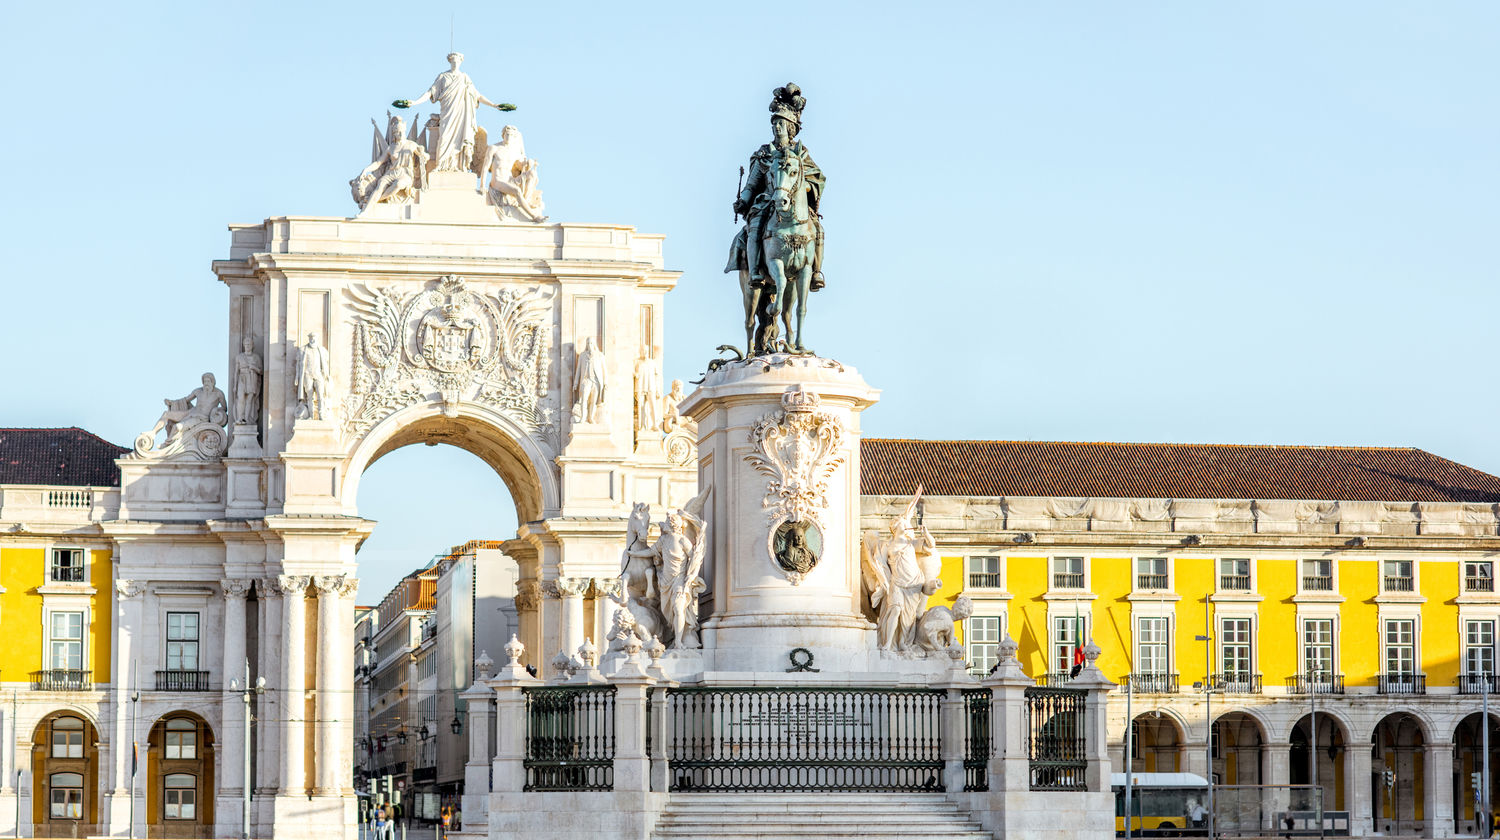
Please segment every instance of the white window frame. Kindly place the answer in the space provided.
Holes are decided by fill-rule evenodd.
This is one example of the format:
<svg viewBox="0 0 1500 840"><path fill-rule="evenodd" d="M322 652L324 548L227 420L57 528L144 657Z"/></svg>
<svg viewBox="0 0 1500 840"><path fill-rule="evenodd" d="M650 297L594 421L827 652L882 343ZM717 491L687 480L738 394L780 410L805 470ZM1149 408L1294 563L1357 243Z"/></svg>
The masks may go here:
<svg viewBox="0 0 1500 840"><path fill-rule="evenodd" d="M1076 616L1060 612L1052 613L1049 617L1049 634L1048 665L1049 674L1068 673L1073 665L1073 648L1090 639L1092 626L1090 613L1085 611L1078 614L1076 618L1081 625L1082 638L1070 644L1065 657L1057 657L1063 640L1060 629L1066 625L1071 635Z"/></svg>
<svg viewBox="0 0 1500 840"><path fill-rule="evenodd" d="M1327 676L1331 679L1339 673L1339 621L1336 615L1311 614L1297 616L1298 626L1299 672L1311 682L1313 674L1308 667L1309 663L1308 654L1310 646L1308 639L1307 626L1310 622L1328 622L1329 638L1327 645L1329 652Z"/></svg>
<svg viewBox="0 0 1500 840"><path fill-rule="evenodd" d="M1414 558L1404 557L1384 557L1379 560L1378 576L1378 586L1381 594L1405 595L1417 595L1421 592L1419 576L1419 564ZM1386 569L1388 563L1404 563L1410 565L1410 574L1411 590L1386 589L1387 576ZM1389 577L1402 577L1399 575L1393 575Z"/></svg>
<svg viewBox="0 0 1500 840"><path fill-rule="evenodd" d="M1421 630L1420 617L1412 615L1384 615L1380 617L1381 673L1389 675L1416 675L1423 674L1421 654ZM1390 671L1390 650L1398 648L1410 647L1412 666L1411 671ZM1411 625L1411 641L1409 645L1403 644L1392 645L1389 637L1390 625L1397 622L1405 622Z"/></svg>
<svg viewBox="0 0 1500 840"><path fill-rule="evenodd" d="M1460 562L1460 593L1495 594L1496 590L1494 583L1495 561L1487 559L1465 559ZM1486 577L1492 582L1489 590L1478 589L1472 590L1468 588L1468 581L1469 577ZM1489 567L1488 575L1469 575L1469 565L1473 565L1477 568L1481 565Z"/></svg>
<svg viewBox="0 0 1500 840"><path fill-rule="evenodd" d="M166 612L163 637L163 670L175 672L193 672L206 670L203 666L203 654L202 635L203 621L202 612L195 610L181 610L173 609ZM192 638L173 639L172 617L190 615L195 617L195 632ZM172 649L174 644L181 645L192 644L194 665L190 668L181 667L181 649L178 654L178 668L172 668Z"/></svg>
<svg viewBox="0 0 1500 840"><path fill-rule="evenodd" d="M92 670L89 662L90 611L82 606L69 605L44 608L44 625L45 643L42 651L43 665L42 670L75 670L86 672ZM54 636L54 617L63 614L79 614L81 618L80 622L79 651L79 668L75 669L65 667L59 668L53 665L53 642L58 641L70 642L74 639L59 639Z"/></svg>
<svg viewBox="0 0 1500 840"><path fill-rule="evenodd" d="M1297 560L1297 592L1301 594L1324 595L1337 595L1340 591L1340 586L1337 559L1329 557L1302 557ZM1330 572L1330 588L1325 590L1305 589L1305 583L1308 576L1304 565L1311 562L1328 563Z"/></svg>
<svg viewBox="0 0 1500 840"><path fill-rule="evenodd" d="M70 544L49 545L46 553L47 565L44 574L44 585L61 586L86 586L91 583L90 558L90 550L83 546ZM81 579L73 581L66 581L56 580L53 576L56 558L59 552L74 551L78 552L81 565Z"/></svg>
<svg viewBox="0 0 1500 840"><path fill-rule="evenodd" d="M1173 641L1174 631L1174 623L1173 616L1169 614L1141 614L1134 616L1135 625L1133 634L1134 644L1134 651L1132 672L1137 674L1166 675L1173 673L1174 659ZM1158 644L1153 642L1152 647L1161 647L1164 651L1165 664L1161 671L1147 671L1142 663L1144 659L1142 652L1145 648L1141 626L1144 621L1164 621L1164 640Z"/></svg>
<svg viewBox="0 0 1500 840"><path fill-rule="evenodd" d="M964 620L964 639L966 658L969 664L977 669L982 666L975 663L974 648L975 643L975 621L994 621L996 629L994 641L987 640L981 643L987 647L993 647L992 661L982 667L986 673L998 660L998 644L1006 637L1006 617L1004 613L995 614L975 614Z"/></svg>
<svg viewBox="0 0 1500 840"><path fill-rule="evenodd" d="M1227 679L1229 672L1225 666L1228 643L1225 637L1225 623L1231 621L1243 621L1247 623L1247 639L1244 644L1248 648L1246 658L1247 671L1234 673L1244 673L1250 681L1258 671L1258 623L1256 615L1236 613L1222 613L1215 616L1215 634L1217 653L1214 672Z"/></svg>
<svg viewBox="0 0 1500 840"><path fill-rule="evenodd" d="M1214 588L1216 592L1231 593L1253 593L1257 591L1256 570L1256 564L1253 558L1245 557L1220 557L1215 559L1215 581ZM1244 561L1247 565L1247 576L1249 580L1249 586L1245 589L1226 589L1223 585L1224 574L1223 569L1223 563Z"/></svg>
<svg viewBox="0 0 1500 840"><path fill-rule="evenodd" d="M1132 559L1132 592L1170 592L1175 590L1174 565L1172 558L1164 556L1151 556L1139 556ZM1167 585L1163 588L1154 588L1144 589L1140 587L1140 579L1144 573L1139 569L1143 561L1154 564L1159 563L1163 566ZM1157 574L1153 572L1149 574Z"/></svg>
<svg viewBox="0 0 1500 840"><path fill-rule="evenodd" d="M963 557L964 569L964 589L979 589L989 591L1004 591L1006 587L1005 573L1007 565L1003 556L995 554L970 554ZM996 567L995 573L997 585L993 586L971 586L971 575L975 574L971 569L971 563L975 560L993 561Z"/></svg>
<svg viewBox="0 0 1500 840"><path fill-rule="evenodd" d="M1488 647L1488 674L1494 677L1497 657L1496 644L1497 636L1500 636L1500 620L1491 616L1463 616L1462 620L1460 641L1461 647L1461 673L1465 676L1478 676L1487 672L1472 670L1470 650L1483 650L1485 646L1470 644L1470 626L1487 624L1489 628L1490 640Z"/></svg>
<svg viewBox="0 0 1500 840"><path fill-rule="evenodd" d="M1048 557L1048 590L1056 592L1086 592L1091 591L1091 562L1087 555L1056 555ZM1056 586L1056 579L1058 574L1077 574L1072 572L1060 573L1056 571L1056 564L1058 560L1075 559L1080 560L1082 577L1083 578L1081 587L1075 588L1061 588Z"/></svg>

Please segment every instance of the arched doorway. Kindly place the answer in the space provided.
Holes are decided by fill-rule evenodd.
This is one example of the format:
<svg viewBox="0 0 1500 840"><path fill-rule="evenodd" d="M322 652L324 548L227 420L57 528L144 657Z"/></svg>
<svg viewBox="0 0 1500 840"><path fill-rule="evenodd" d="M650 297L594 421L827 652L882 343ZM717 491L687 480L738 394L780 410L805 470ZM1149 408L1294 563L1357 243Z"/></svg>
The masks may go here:
<svg viewBox="0 0 1500 840"><path fill-rule="evenodd" d="M1213 743L1213 771L1215 784L1224 785L1257 785L1262 783L1262 757L1265 740L1263 730L1256 719L1242 712L1231 712L1220 717L1214 722Z"/></svg>
<svg viewBox="0 0 1500 840"><path fill-rule="evenodd" d="M1172 718L1157 711L1150 711L1137 716L1132 722L1132 752L1130 768L1132 772L1176 772L1180 770L1180 758L1183 740L1180 729Z"/></svg>
<svg viewBox="0 0 1500 840"><path fill-rule="evenodd" d="M1386 716L1375 728L1372 737L1371 801L1375 803L1375 829L1383 833L1420 833L1425 825L1425 787L1424 782L1426 738L1420 721L1410 713L1399 712Z"/></svg>
<svg viewBox="0 0 1500 840"><path fill-rule="evenodd" d="M1322 788L1322 810L1345 811L1345 762L1347 737L1343 727L1331 714L1316 714L1317 739L1310 738L1313 714L1305 715L1295 725L1290 736L1290 783L1294 785L1309 785L1316 784Z"/></svg>
<svg viewBox="0 0 1500 840"><path fill-rule="evenodd" d="M92 722L77 713L65 711L51 714L39 723L32 737L33 807L33 825L36 837L85 837L98 833L98 734Z"/></svg>
<svg viewBox="0 0 1500 840"><path fill-rule="evenodd" d="M147 784L147 831L150 838L192 838L212 835L214 823L214 737L211 729L202 718L188 712L172 712L157 720L149 733L145 769Z"/></svg>
<svg viewBox="0 0 1500 840"><path fill-rule="evenodd" d="M1462 719L1454 730L1453 780L1456 831L1461 834L1478 832L1483 819L1476 813L1477 801L1474 774L1483 772L1483 733L1481 729L1481 713L1476 712ZM1489 761L1491 790L1489 800L1493 804L1500 800L1500 750L1500 718L1492 714L1489 723Z"/></svg>

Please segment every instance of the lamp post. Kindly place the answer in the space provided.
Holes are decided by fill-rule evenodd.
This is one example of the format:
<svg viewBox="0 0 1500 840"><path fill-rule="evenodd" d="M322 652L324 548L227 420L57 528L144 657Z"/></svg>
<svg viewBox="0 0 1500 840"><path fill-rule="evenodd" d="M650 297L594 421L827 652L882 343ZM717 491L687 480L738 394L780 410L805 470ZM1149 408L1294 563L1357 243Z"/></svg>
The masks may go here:
<svg viewBox="0 0 1500 840"><path fill-rule="evenodd" d="M262 694L266 691L264 677L257 678L252 688L250 677L250 665L247 657L245 664L245 681L242 689L237 681L231 681L230 689L240 691L244 706L243 760L242 807L242 840L248 840L251 815L251 758L252 742L251 733L252 711L251 706L252 696Z"/></svg>
<svg viewBox="0 0 1500 840"><path fill-rule="evenodd" d="M1481 793L1480 797L1482 813L1486 822L1482 836L1488 838L1493 836L1493 819L1491 811L1489 747L1488 693L1494 673L1481 673L1482 689L1482 752Z"/></svg>
<svg viewBox="0 0 1500 840"><path fill-rule="evenodd" d="M1194 640L1205 642L1205 676L1201 685L1205 698L1205 712L1207 723L1207 730L1205 751L1206 755L1207 791L1207 819L1208 837L1212 840L1214 833L1214 791L1212 743L1214 722L1211 711L1211 698L1213 691L1211 675L1211 636L1210 601L1205 596L1205 629L1204 634L1196 636Z"/></svg>
<svg viewBox="0 0 1500 840"><path fill-rule="evenodd" d="M137 760L138 756L138 745L136 741L137 721L137 712L140 695L138 688L130 694L131 708L131 749L130 802L128 814L130 826L128 832L128 837L134 840Z"/></svg>

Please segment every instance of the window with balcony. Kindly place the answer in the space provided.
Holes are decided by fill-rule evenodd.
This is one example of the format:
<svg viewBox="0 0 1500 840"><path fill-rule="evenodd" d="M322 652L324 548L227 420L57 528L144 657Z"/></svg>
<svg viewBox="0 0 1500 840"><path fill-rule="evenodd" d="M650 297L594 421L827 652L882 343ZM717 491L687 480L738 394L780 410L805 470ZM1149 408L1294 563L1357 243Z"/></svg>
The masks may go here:
<svg viewBox="0 0 1500 840"><path fill-rule="evenodd" d="M968 650L968 660L971 673L986 676L998 660L998 646L1002 633L1000 616L971 616L965 623L965 639Z"/></svg>
<svg viewBox="0 0 1500 840"><path fill-rule="evenodd" d="M1226 591L1251 591L1251 581L1250 560L1242 558L1224 558L1219 561L1219 589Z"/></svg>
<svg viewBox="0 0 1500 840"><path fill-rule="evenodd" d="M59 611L51 613L48 666L51 670L81 671L83 667L83 613L79 611Z"/></svg>
<svg viewBox="0 0 1500 840"><path fill-rule="evenodd" d="M1053 557L1052 562L1052 588L1080 590L1085 589L1085 562L1083 557Z"/></svg>
<svg viewBox="0 0 1500 840"><path fill-rule="evenodd" d="M1296 693L1343 693L1343 677L1336 672L1335 655L1335 621L1331 618L1314 618L1302 620L1302 671L1292 678L1290 689Z"/></svg>
<svg viewBox="0 0 1500 840"><path fill-rule="evenodd" d="M1465 561L1464 566L1464 589L1468 592L1494 592L1493 561Z"/></svg>
<svg viewBox="0 0 1500 840"><path fill-rule="evenodd" d="M1067 680L1076 658L1075 652L1079 650L1088 636L1088 618L1084 616L1055 616L1053 622L1051 669L1053 679L1059 683Z"/></svg>
<svg viewBox="0 0 1500 840"><path fill-rule="evenodd" d="M1379 676L1378 691L1385 694L1425 694L1425 675L1418 673L1418 651L1415 619L1386 619L1383 628L1383 657L1386 670Z"/></svg>
<svg viewBox="0 0 1500 840"><path fill-rule="evenodd" d="M967 588L981 588L998 589L1002 588L1001 577L1000 558L996 556L972 556L967 558Z"/></svg>
<svg viewBox="0 0 1500 840"><path fill-rule="evenodd" d="M1130 677L1133 691L1148 693L1167 693L1176 691L1176 675L1171 673L1170 654L1170 618L1163 616L1142 616L1136 620L1136 637L1137 643L1135 672Z"/></svg>
<svg viewBox="0 0 1500 840"><path fill-rule="evenodd" d="M1495 671L1495 620L1465 620L1464 625L1464 648L1463 673L1460 677L1460 694L1494 693L1496 687L1494 679Z"/></svg>
<svg viewBox="0 0 1500 840"><path fill-rule="evenodd" d="M1301 582L1303 591L1310 592L1330 592L1334 591L1333 570L1333 561L1329 559L1310 559L1302 561L1302 573Z"/></svg>
<svg viewBox="0 0 1500 840"><path fill-rule="evenodd" d="M199 662L199 614L195 612L168 612L167 619L166 669L170 671L197 671Z"/></svg>
<svg viewBox="0 0 1500 840"><path fill-rule="evenodd" d="M1396 593L1415 592L1414 579L1414 563L1409 560L1401 560L1387 559L1382 562L1383 573L1382 584L1383 591Z"/></svg>
<svg viewBox="0 0 1500 840"><path fill-rule="evenodd" d="M1221 670L1216 683L1225 693L1261 693L1259 675L1253 673L1253 619L1247 617L1221 618L1219 629L1219 650Z"/></svg>
<svg viewBox="0 0 1500 840"><path fill-rule="evenodd" d="M1165 590L1169 588L1168 565L1167 557L1153 557L1149 558L1136 558L1136 589L1141 590Z"/></svg>
<svg viewBox="0 0 1500 840"><path fill-rule="evenodd" d="M51 551L49 567L49 581L57 583L84 583L86 579L84 559L84 550L77 548L55 548Z"/></svg>

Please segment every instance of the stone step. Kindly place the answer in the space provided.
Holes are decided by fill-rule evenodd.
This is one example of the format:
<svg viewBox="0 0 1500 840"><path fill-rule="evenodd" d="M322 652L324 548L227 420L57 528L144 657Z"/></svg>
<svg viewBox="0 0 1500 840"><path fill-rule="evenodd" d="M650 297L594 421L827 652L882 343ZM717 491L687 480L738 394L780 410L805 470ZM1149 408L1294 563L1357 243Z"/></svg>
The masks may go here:
<svg viewBox="0 0 1500 840"><path fill-rule="evenodd" d="M673 793L653 833L654 840L684 840L688 838L711 838L715 840L764 840L775 837L790 840L842 840L846 838L944 838L948 840L993 840L992 836L942 794L858 793Z"/></svg>

